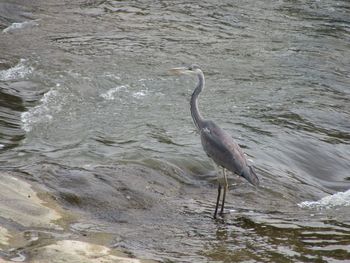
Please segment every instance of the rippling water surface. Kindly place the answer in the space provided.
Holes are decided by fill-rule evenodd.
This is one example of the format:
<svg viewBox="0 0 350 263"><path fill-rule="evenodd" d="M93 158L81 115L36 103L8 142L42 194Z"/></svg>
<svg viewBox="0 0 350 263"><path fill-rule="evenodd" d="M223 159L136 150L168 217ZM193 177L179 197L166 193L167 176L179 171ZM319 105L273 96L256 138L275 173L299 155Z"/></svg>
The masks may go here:
<svg viewBox="0 0 350 263"><path fill-rule="evenodd" d="M0 161L2 169L22 173L24 178L42 185L63 207L80 215L66 230L68 235L125 250L138 257L169 262L349 262L350 254L350 5L348 1L164 1L82 1L64 2L35 0L26 2L1 1L0 6ZM222 220L214 221L212 217L216 195L216 172L203 151L189 113L189 98L197 79L168 75L168 68L194 63L200 64L205 74L207 87L200 98L200 109L205 117L213 120L232 134L242 147L259 173L262 186L256 189L235 176L230 176L230 189L227 202L227 213ZM58 238L54 232L38 240L43 243ZM107 234L108 240L99 238Z"/></svg>

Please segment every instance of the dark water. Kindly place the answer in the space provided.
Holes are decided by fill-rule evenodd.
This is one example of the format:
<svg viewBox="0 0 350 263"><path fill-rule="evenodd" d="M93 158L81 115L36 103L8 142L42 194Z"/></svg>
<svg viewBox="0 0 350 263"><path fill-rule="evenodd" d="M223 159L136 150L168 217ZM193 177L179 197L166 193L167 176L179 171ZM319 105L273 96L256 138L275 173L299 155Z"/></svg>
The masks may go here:
<svg viewBox="0 0 350 263"><path fill-rule="evenodd" d="M67 234L131 252L136 257L173 262L349 262L350 254L350 3L346 1L111 1L84 1L64 2L39 1L1 1L0 9L0 163L3 170L20 172L24 178L40 184L66 209L80 215L66 230ZM205 117L213 120L232 134L242 147L258 171L262 185L257 190L235 176L230 176L230 189L227 201L227 213L223 220L213 221L212 216L216 194L216 172L203 151L191 120L188 102L196 80L191 78L169 76L168 68L194 63L200 64L206 76L207 87L200 98L200 108ZM53 233L38 240L44 244L48 239L55 240L57 234ZM109 235L111 241L105 243L98 235Z"/></svg>

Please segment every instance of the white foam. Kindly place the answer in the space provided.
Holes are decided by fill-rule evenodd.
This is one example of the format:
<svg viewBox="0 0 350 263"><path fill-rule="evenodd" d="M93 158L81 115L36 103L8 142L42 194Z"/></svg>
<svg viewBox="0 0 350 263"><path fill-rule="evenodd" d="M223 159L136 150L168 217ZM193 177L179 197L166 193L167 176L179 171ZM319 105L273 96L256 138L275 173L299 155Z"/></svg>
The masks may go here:
<svg viewBox="0 0 350 263"><path fill-rule="evenodd" d="M122 85L110 89L106 92L99 95L101 97L106 100L114 100L118 98L119 98L122 93L121 92L125 93L123 94L127 93L133 97L137 99L141 99L141 98L146 96L149 92L148 89L143 89L138 91L132 92L130 92L127 85Z"/></svg>
<svg viewBox="0 0 350 263"><path fill-rule="evenodd" d="M117 97L117 93L121 90L127 90L127 87L123 85L119 86L118 86L114 88L113 88L102 94L100 94L100 98L101 97L107 100L113 100Z"/></svg>
<svg viewBox="0 0 350 263"><path fill-rule="evenodd" d="M105 73L104 76L108 78L111 78L116 80L120 80L121 78L118 76L112 73Z"/></svg>
<svg viewBox="0 0 350 263"><path fill-rule="evenodd" d="M18 22L13 23L2 31L2 32L7 33L11 32L15 30L21 29L33 26L37 26L39 24L34 20L30 21Z"/></svg>
<svg viewBox="0 0 350 263"><path fill-rule="evenodd" d="M141 90L137 92L135 92L131 95L135 98L138 98L139 99L147 95L148 91L149 90Z"/></svg>
<svg viewBox="0 0 350 263"><path fill-rule="evenodd" d="M332 195L327 196L317 201L305 201L298 204L299 207L304 208L318 208L320 209L325 208L329 208L343 206L350 206L350 190L348 190L344 192L338 192Z"/></svg>
<svg viewBox="0 0 350 263"><path fill-rule="evenodd" d="M33 69L31 66L26 65L26 61L25 59L21 59L19 63L13 67L6 70L1 70L0 73L0 80L5 81L7 81L17 79L21 79L32 73Z"/></svg>
<svg viewBox="0 0 350 263"><path fill-rule="evenodd" d="M55 98L57 96L58 92L54 90L51 90L44 94L40 101L41 103L38 105L21 114L22 128L27 132L31 131L33 124L51 121L53 117L52 116L51 114L52 110L58 111L61 109L60 105L52 106L50 105L55 103L54 97Z"/></svg>

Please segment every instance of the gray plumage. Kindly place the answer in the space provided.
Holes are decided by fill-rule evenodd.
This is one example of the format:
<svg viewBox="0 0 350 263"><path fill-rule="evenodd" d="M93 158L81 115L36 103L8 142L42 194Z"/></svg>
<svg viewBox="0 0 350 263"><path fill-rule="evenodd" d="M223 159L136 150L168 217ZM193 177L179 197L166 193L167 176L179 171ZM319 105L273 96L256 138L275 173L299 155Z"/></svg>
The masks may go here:
<svg viewBox="0 0 350 263"><path fill-rule="evenodd" d="M205 85L205 80L204 75L200 68L196 65L192 65L189 67L184 67L171 69L173 72L179 74L195 74L198 78L198 83L191 97L190 103L191 109L191 114L195 125L199 133L200 133L202 145L204 150L207 154L218 166L223 168L224 181L223 185L224 189L220 214L223 214L226 192L228 185L225 168L226 169L237 175L244 177L247 181L256 186L259 186L259 180L253 167L247 164L247 161L241 148L233 139L230 135L213 122L208 120L205 120L200 113L198 107L198 97ZM219 181L218 190L218 194L216 206L214 214L214 218L216 218L221 192L221 184Z"/></svg>
<svg viewBox="0 0 350 263"><path fill-rule="evenodd" d="M240 146L233 140L231 136L213 122L211 121L206 121L203 123L203 127L200 131L202 145L204 150L211 159L219 166L225 168L230 171L236 174L245 178L249 182L257 187L259 184L259 180L253 168L247 164L247 162L243 152Z"/></svg>

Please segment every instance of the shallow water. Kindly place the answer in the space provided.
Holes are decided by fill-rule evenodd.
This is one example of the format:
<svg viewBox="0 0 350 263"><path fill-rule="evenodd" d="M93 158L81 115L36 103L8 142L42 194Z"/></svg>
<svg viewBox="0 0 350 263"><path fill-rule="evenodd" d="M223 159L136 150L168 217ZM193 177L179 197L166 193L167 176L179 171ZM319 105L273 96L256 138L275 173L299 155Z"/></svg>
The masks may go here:
<svg viewBox="0 0 350 263"><path fill-rule="evenodd" d="M69 226L65 234L128 251L138 257L163 261L200 262L214 261L223 262L241 261L258 262L340 262L350 260L350 147L350 66L350 5L348 1L237 1L200 1L78 1L62 3L41 0L15 4L11 1L0 3L0 162L3 170L19 172L26 179L42 185L64 208L80 215ZM194 63L200 64L206 76L207 87L200 98L201 113L229 131L242 147L259 173L262 186L256 189L235 176L230 176L230 191L227 200L227 213L222 220L214 221L212 217L216 195L216 172L203 151L189 112L189 98L197 79L168 75L168 68ZM39 237L39 244L58 239L58 233L48 233Z"/></svg>

